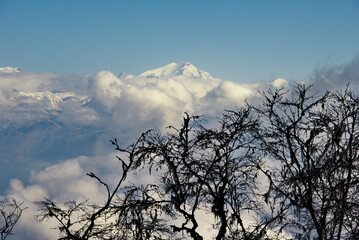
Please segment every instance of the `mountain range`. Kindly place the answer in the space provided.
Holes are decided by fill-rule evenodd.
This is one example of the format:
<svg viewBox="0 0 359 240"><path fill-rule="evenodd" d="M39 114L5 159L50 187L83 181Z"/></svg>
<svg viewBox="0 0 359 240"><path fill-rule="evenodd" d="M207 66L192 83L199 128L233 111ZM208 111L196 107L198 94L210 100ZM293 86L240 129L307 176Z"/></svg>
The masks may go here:
<svg viewBox="0 0 359 240"><path fill-rule="evenodd" d="M241 105L245 98L255 98L258 94L258 90L270 87L279 87L289 85L284 79L275 80L274 82L248 85L213 78L209 73L198 69L189 62L174 63L152 70L147 71L136 76L124 73L117 75L108 71L102 71L84 75L65 75L53 73L34 73L22 71L18 68L4 67L0 69L0 147L1 163L6 164L7 168L0 168L0 174L8 179L15 177L25 180L31 170L38 169L68 159L83 155L88 156L109 152L113 150L108 140L116 137L124 145L130 144L141 132L154 127L161 129L169 125L179 124L183 113L187 112L191 114L205 114L207 118L215 117L225 109L234 108ZM0 190L9 183L5 181L0 184Z"/></svg>

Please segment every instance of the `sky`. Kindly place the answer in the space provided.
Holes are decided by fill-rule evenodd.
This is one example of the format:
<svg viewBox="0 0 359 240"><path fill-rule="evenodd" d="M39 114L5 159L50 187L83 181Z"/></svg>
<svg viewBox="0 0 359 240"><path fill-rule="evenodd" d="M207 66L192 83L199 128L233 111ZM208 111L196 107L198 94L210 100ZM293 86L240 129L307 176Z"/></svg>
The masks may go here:
<svg viewBox="0 0 359 240"><path fill-rule="evenodd" d="M257 1L204 0L188 1L138 1L0 0L0 197L14 197L28 207L15 229L15 239L54 239L58 236L56 231L50 229L53 225L52 221L40 225L33 220L37 210L33 202L41 200L45 197L61 203L71 200L88 199L94 202L100 202L104 189L86 177L86 172L95 172L111 185L118 178L121 167L114 156L118 154L108 140L116 138L122 147L129 145L143 132L154 127L164 131L168 125L179 126L184 112L206 116L208 126L215 126L224 109L234 109L243 105L246 100L256 105L261 102L259 91L280 88L291 89L295 81L303 81L313 85L313 91L344 89L350 82L350 88L359 93L359 0L325 1ZM129 176L129 180L136 184L152 182L155 176L139 175ZM118 76L122 71L130 74Z"/></svg>
<svg viewBox="0 0 359 240"><path fill-rule="evenodd" d="M314 68L348 62L359 53L359 0L349 0L287 1L283 0L267 1L244 1L226 0L222 1L198 0L166 1L162 0L148 1L100 1L66 0L58 1L38 0L34 1L20 0L0 0L0 66L19 67L25 71L36 72L53 72L65 74L87 74L101 70L109 70L117 74L124 71L136 75L147 70L163 66L172 62L190 62L197 67L205 70L215 77L236 82L249 83L272 80L280 77L296 82L309 76Z"/></svg>

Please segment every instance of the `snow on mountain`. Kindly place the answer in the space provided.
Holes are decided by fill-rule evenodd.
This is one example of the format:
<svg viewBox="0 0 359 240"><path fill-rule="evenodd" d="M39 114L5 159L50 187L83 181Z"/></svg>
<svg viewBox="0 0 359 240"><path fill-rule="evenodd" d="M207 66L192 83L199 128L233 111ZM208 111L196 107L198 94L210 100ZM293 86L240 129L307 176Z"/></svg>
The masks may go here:
<svg viewBox="0 0 359 240"><path fill-rule="evenodd" d="M60 93L54 93L47 91L42 92L15 92L10 95L0 91L0 96L2 96L2 101L0 104L0 128L6 130L10 128L19 129L43 122L47 123L50 122L58 127L60 123L59 119L63 118L63 115L67 115L70 110L65 106L70 105L78 105L78 111L81 111L82 106L90 101L90 97L78 95L72 92ZM75 124L77 114L72 112L72 118L71 122Z"/></svg>
<svg viewBox="0 0 359 240"><path fill-rule="evenodd" d="M178 77L197 78L210 80L214 79L210 76L210 74L204 71L200 70L199 70L190 63L188 62L183 62L179 64L175 63L171 63L163 67L152 70L147 71L139 75L139 77L154 78L169 78Z"/></svg>
<svg viewBox="0 0 359 240"><path fill-rule="evenodd" d="M0 73L12 73L21 72L21 70L17 67L14 68L10 67L0 67Z"/></svg>
<svg viewBox="0 0 359 240"><path fill-rule="evenodd" d="M171 63L163 67L152 70L147 71L141 74L137 78L137 82L145 84L152 83L159 85L174 83L177 83L183 86L184 89L189 92L192 93L194 98L197 99L201 98L207 94L211 89L217 86L221 80L213 78L209 73L199 70L190 63L186 62L183 62L179 64L175 63Z"/></svg>
<svg viewBox="0 0 359 240"><path fill-rule="evenodd" d="M74 101L78 101L84 104L88 102L89 98L85 96L80 96L72 92L58 93L54 93L47 91L43 92L19 92L19 101L24 104L28 104L41 105L38 103L42 103L42 108L46 109L57 110L61 110L60 105L59 107L60 104L70 100ZM15 101L15 98L10 100Z"/></svg>

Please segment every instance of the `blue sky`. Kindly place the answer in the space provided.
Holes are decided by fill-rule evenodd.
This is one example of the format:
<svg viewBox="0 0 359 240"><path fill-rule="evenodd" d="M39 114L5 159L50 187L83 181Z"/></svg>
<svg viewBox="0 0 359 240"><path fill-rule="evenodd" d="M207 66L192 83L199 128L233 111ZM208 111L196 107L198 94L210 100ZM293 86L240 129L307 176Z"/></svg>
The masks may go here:
<svg viewBox="0 0 359 240"><path fill-rule="evenodd" d="M279 77L291 80L301 80L309 76L315 68L326 65L346 63L359 54L359 0L333 1L329 0L307 1L237 1L233 0L215 1L192 0L172 1L98 1L0 0L0 66L17 66L26 71L39 72L51 72L71 74L86 74L105 69L118 74L123 71L136 74L174 62L188 61L200 69L207 71L215 77L238 82L248 82L269 81Z"/></svg>
<svg viewBox="0 0 359 240"><path fill-rule="evenodd" d="M101 175L111 185L122 169L115 157L116 153L108 140L117 138L122 148L131 143L143 132L152 128L165 129L168 125L179 126L184 112L196 115L204 115L209 126L214 125L223 110L243 106L245 99L254 104L259 104L262 99L258 91L282 87L291 89L291 81L302 80L315 75L308 83L313 83L316 91L329 89L336 90L345 89L347 82L355 92L359 92L359 0L270 1L266 0L230 1L176 0L111 1L75 0L0 0L0 165L5 167L0 168L0 196L14 197L29 207L16 227L15 238L45 240L58 238L58 232L51 230L51 221L41 225L33 221L38 208L33 203L45 197L62 202L77 199L87 199L99 201L103 189L88 178L85 173L92 171ZM135 75L166 65L160 72L169 75L153 79L151 73L146 76L115 76L123 71ZM136 185L153 181L146 175L139 174L128 179ZM184 60L220 79L213 79L187 64L168 64ZM8 68L4 66L19 67L24 71ZM208 234L208 227L203 225L204 232Z"/></svg>

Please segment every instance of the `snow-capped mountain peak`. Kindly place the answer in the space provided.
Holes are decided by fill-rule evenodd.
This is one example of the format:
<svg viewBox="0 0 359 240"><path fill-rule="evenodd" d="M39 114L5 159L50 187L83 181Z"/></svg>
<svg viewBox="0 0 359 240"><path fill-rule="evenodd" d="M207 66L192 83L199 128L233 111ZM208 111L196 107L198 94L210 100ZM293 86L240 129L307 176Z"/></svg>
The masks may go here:
<svg viewBox="0 0 359 240"><path fill-rule="evenodd" d="M162 67L152 70L147 71L139 75L140 77L153 78L164 78L162 79L169 78L183 77L190 78L210 79L214 79L210 76L210 74L204 71L198 69L190 63L188 62L183 62L179 64L175 63L171 63Z"/></svg>
<svg viewBox="0 0 359 240"><path fill-rule="evenodd" d="M209 76L210 76L207 72L201 71L199 70L190 63L188 62L184 62L180 64L179 63L178 67L173 74L175 76L185 76L190 77L201 78L204 73L208 74L207 78Z"/></svg>

